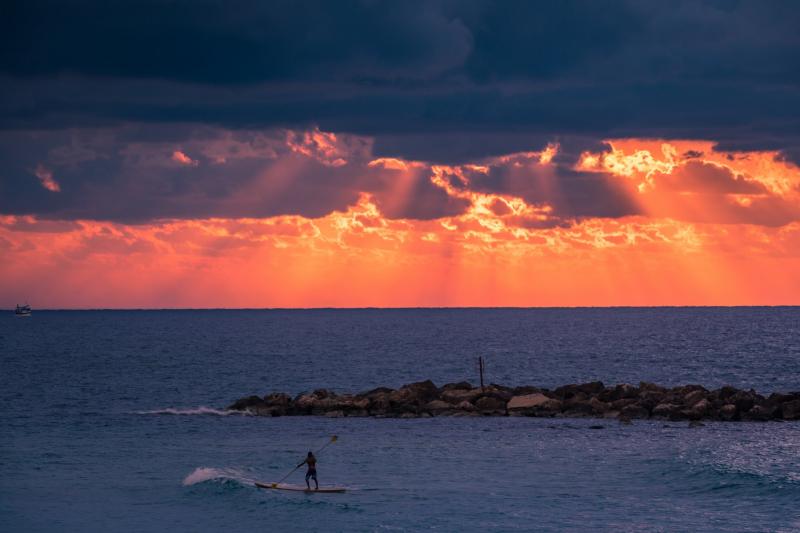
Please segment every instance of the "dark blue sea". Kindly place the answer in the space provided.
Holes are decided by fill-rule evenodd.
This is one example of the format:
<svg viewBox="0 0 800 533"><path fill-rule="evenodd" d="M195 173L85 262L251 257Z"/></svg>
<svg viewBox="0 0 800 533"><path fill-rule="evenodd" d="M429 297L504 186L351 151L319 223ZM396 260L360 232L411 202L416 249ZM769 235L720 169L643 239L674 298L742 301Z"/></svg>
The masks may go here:
<svg viewBox="0 0 800 533"><path fill-rule="evenodd" d="M476 381L476 357L486 358L487 381L511 385L531 384L549 387L598 379L607 384L646 381L667 385L698 383L710 388L728 384L764 392L800 390L800 308L625 308L597 309L81 311L35 311L31 318L16 318L10 311L0 319L0 532L299 531L800 531L800 423L710 423L694 429L683 423L637 421L630 426L584 419L471 418L393 419L298 417L263 418L229 414L223 408L240 396L278 391L296 393L324 386L344 393L431 379L439 385L462 380ZM252 480L275 481L291 470L308 450L322 447L335 434L340 438L319 455L320 484L347 486L348 494L318 495L257 490ZM303 484L302 474L296 472L289 482Z"/></svg>

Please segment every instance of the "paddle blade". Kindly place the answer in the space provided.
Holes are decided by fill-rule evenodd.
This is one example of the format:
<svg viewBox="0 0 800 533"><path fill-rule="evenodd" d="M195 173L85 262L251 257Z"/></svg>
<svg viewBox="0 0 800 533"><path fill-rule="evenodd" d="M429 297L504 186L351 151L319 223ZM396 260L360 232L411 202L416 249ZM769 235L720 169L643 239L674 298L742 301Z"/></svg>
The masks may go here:
<svg viewBox="0 0 800 533"><path fill-rule="evenodd" d="M336 442L338 438L336 435L333 435L331 439L331 442Z"/></svg>

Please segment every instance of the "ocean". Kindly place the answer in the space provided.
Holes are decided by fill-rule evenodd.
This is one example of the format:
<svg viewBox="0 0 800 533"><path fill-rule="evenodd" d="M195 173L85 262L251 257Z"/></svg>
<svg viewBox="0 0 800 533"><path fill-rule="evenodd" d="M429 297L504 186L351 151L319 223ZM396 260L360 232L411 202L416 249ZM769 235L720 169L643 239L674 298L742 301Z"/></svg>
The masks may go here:
<svg viewBox="0 0 800 533"><path fill-rule="evenodd" d="M597 380L608 384L647 381L669 386L696 383L712 388L727 384L764 393L800 390L800 308L451 309L104 311L35 311L31 318L16 318L11 311L0 318L0 531L195 531L800 531L800 422L714 423L690 429L685 422L634 421L633 425L587 419L475 418L392 419L301 417L266 418L232 414L223 408L241 396L279 391L295 394L320 387L348 393L430 379L438 385L465 380L477 383L477 356L485 357L487 382L548 387ZM309 450L322 447L335 434L339 438L319 455L320 484L348 486L346 494L319 495L258 490L252 481L275 481L289 472ZM287 482L304 484L299 470Z"/></svg>

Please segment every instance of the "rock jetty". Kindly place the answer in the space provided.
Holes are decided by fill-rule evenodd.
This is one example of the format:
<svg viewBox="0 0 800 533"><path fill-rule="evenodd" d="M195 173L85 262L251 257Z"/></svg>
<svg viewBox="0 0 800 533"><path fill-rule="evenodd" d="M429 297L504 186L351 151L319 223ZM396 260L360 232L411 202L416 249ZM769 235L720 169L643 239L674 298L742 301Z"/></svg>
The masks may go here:
<svg viewBox="0 0 800 533"><path fill-rule="evenodd" d="M528 386L512 388L494 384L481 388L467 382L453 383L438 387L429 380L401 386L398 390L382 387L358 394L337 394L324 388L292 397L284 393L272 393L262 397L253 395L238 400L227 408L262 416L291 416L314 415L332 417L390 417L409 418L439 416L497 416L576 417L618 419L624 422L634 419L651 419L675 421L698 421L702 420L741 421L800 420L800 392L763 396L752 390L742 390L728 386L711 391L700 385L690 385L668 388L645 382L638 385L622 384L607 387L601 382L565 385L552 390Z"/></svg>

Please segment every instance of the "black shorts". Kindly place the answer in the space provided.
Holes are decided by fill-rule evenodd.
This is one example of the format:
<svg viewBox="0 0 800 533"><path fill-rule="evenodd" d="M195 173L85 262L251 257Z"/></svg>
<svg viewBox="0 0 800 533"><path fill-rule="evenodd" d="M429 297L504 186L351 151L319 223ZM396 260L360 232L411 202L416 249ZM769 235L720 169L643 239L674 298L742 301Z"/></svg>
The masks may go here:
<svg viewBox="0 0 800 533"><path fill-rule="evenodd" d="M305 478L307 482L310 479L315 479L313 480L317 481L317 476L316 471L311 471L309 470L306 474Z"/></svg>

